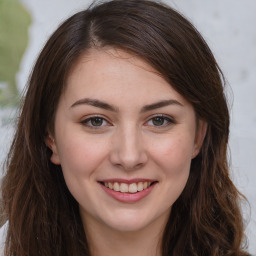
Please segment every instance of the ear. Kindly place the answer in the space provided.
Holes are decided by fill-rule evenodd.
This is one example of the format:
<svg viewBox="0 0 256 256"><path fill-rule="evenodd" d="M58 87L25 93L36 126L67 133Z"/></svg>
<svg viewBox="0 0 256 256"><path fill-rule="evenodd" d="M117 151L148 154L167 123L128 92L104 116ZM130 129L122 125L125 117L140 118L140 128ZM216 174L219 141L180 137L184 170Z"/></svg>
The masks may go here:
<svg viewBox="0 0 256 256"><path fill-rule="evenodd" d="M52 152L51 158L50 159L52 163L56 165L60 165L60 161L58 152L56 144L56 141L55 141L53 136L50 134L48 134L45 140L45 142L48 148L50 148Z"/></svg>
<svg viewBox="0 0 256 256"><path fill-rule="evenodd" d="M195 138L194 149L192 156L192 159L196 157L199 153L201 149L204 139L206 135L208 125L206 124L208 123L202 120L199 120L197 126L196 134Z"/></svg>

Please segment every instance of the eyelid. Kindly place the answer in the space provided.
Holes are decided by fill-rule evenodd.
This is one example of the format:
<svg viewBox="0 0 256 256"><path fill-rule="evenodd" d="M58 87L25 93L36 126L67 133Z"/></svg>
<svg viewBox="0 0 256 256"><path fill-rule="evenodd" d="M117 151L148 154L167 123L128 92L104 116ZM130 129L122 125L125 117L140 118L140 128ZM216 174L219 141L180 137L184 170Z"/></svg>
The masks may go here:
<svg viewBox="0 0 256 256"><path fill-rule="evenodd" d="M156 117L160 117L165 119L165 121L166 119L168 123L164 125L159 126L155 125L145 125L147 126L151 126L155 128L164 128L174 124L176 124L176 123L175 119L171 116L163 114L155 114L151 116L150 116L145 123L146 124L154 118Z"/></svg>
<svg viewBox="0 0 256 256"><path fill-rule="evenodd" d="M91 114L93 115L89 115L84 117L83 118L80 122L83 126L93 129L101 129L107 126L111 126L112 125L110 121L107 120L107 118L101 115L95 114ZM97 126L89 125L87 124L89 121L93 119L94 118L98 118L103 119L106 123L107 121L107 125Z"/></svg>

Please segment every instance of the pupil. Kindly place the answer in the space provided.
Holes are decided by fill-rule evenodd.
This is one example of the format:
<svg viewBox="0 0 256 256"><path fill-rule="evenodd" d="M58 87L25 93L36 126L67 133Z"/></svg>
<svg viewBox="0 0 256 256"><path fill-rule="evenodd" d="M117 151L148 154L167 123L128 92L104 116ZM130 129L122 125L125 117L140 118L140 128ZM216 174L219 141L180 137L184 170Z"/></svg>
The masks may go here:
<svg viewBox="0 0 256 256"><path fill-rule="evenodd" d="M156 118L152 118L154 119L152 120L154 125L159 126L163 125L164 123L164 118L162 117L154 117Z"/></svg>
<svg viewBox="0 0 256 256"><path fill-rule="evenodd" d="M101 126L103 122L102 118L95 117L97 118L93 118L91 121L92 125L95 126Z"/></svg>

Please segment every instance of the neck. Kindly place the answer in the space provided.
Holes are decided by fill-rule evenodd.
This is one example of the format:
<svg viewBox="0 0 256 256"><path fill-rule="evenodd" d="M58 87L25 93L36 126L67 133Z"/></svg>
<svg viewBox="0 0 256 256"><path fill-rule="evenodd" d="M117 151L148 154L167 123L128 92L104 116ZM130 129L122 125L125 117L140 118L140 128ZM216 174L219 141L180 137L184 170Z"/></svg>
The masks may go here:
<svg viewBox="0 0 256 256"><path fill-rule="evenodd" d="M167 221L168 215L167 218L160 218L153 223L146 227L140 230L132 231L121 231L115 230L101 223L99 223L92 218L87 218L85 222L83 219L87 239L89 246L90 251L92 256L132 256L161 256L161 244L164 228Z"/></svg>

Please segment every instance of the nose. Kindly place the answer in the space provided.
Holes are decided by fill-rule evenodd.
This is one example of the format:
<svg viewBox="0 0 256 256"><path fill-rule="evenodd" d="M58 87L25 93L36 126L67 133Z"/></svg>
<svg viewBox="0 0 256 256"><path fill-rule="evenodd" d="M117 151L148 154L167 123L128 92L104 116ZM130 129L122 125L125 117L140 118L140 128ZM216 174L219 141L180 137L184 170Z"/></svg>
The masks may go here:
<svg viewBox="0 0 256 256"><path fill-rule="evenodd" d="M124 129L119 129L114 136L112 143L112 147L110 155L110 160L112 164L116 166L125 170L135 170L140 168L145 165L148 160L148 156L146 151L141 132L137 129L132 127L127 127Z"/></svg>

